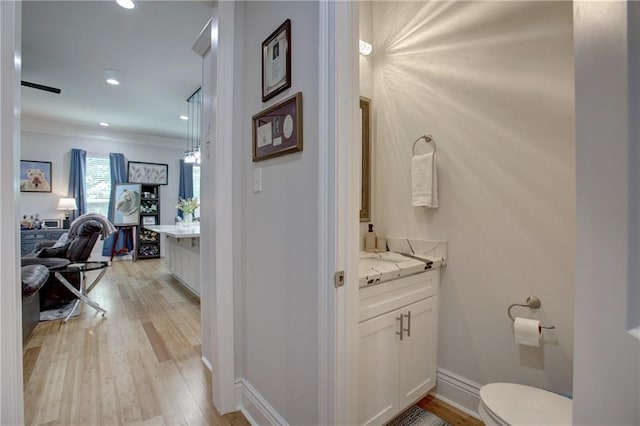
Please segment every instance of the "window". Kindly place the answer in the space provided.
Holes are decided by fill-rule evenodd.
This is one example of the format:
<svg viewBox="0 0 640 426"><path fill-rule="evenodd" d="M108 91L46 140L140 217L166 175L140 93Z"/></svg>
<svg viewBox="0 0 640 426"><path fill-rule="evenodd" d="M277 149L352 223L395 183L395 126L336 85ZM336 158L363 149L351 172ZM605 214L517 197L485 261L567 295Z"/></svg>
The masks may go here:
<svg viewBox="0 0 640 426"><path fill-rule="evenodd" d="M201 165L193 165L193 172L192 176L193 180L193 197L198 199L199 201L201 200L200 193L200 177ZM200 217L200 207L194 213L194 217Z"/></svg>
<svg viewBox="0 0 640 426"><path fill-rule="evenodd" d="M93 157L87 156L86 163L86 171L85 180L86 188L87 208L89 213L99 213L108 216L108 210L111 188L110 165L110 161L108 157Z"/></svg>

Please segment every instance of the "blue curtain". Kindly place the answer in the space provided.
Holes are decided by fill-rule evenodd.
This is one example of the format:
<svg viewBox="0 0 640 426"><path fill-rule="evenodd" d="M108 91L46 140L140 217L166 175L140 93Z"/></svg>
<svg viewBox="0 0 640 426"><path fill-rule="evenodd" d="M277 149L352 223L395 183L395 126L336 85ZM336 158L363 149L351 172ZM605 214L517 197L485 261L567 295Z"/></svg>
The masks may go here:
<svg viewBox="0 0 640 426"><path fill-rule="evenodd" d="M179 198L185 199L193 197L193 164L186 163L181 158L180 163L179 188ZM182 218L184 213L180 210L178 210L178 216Z"/></svg>
<svg viewBox="0 0 640 426"><path fill-rule="evenodd" d="M113 207L115 203L115 189L117 183L124 183L128 180L124 153L109 153L110 163L111 191L108 212L108 219L113 223ZM117 250L121 250L125 245L129 251L133 249L133 241L125 241L124 233L124 229L118 229L119 234L116 249ZM102 256L111 256L113 248L113 242L115 238L115 234L104 241Z"/></svg>
<svg viewBox="0 0 640 426"><path fill-rule="evenodd" d="M115 185L118 183L124 183L128 180L124 154L120 153L109 153L110 163L111 191L108 212L108 218L112 223L114 219L113 214L113 206L115 202Z"/></svg>
<svg viewBox="0 0 640 426"><path fill-rule="evenodd" d="M86 174L86 151L79 149L71 149L71 164L67 197L75 197L78 210L71 213L70 220L71 221L83 214L87 213L86 190L85 178Z"/></svg>

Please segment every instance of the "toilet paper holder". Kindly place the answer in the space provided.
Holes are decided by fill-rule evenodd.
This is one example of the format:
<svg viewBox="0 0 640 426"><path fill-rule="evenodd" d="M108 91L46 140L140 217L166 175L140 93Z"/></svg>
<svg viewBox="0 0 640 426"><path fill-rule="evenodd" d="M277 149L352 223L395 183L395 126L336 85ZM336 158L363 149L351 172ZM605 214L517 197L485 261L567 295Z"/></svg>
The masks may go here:
<svg viewBox="0 0 640 426"><path fill-rule="evenodd" d="M515 318L512 316L511 311L512 308L518 306L523 307L527 307L533 309L537 309L541 307L541 303L540 299L534 296L528 296L525 304L521 304L517 303L512 304L507 308L507 312L508 316L512 322L515 322ZM555 329L555 326L543 326L539 326L544 329Z"/></svg>

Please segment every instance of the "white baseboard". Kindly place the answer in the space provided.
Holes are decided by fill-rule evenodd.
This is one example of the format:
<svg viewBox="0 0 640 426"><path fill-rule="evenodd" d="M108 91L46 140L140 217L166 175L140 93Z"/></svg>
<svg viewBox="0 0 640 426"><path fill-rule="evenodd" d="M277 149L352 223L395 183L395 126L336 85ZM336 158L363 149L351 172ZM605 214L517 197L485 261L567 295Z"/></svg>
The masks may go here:
<svg viewBox="0 0 640 426"><path fill-rule="evenodd" d="M244 379L240 379L235 382L236 402L236 406L238 410L242 412L246 419L253 425L289 425L284 419L250 383Z"/></svg>
<svg viewBox="0 0 640 426"><path fill-rule="evenodd" d="M213 369L211 364L206 357L202 356L201 359L206 368L211 372L213 372Z"/></svg>
<svg viewBox="0 0 640 426"><path fill-rule="evenodd" d="M442 368L438 368L437 379L437 386L431 393L440 400L476 418L480 419L478 412L478 407L480 400L479 392L481 385L457 374Z"/></svg>

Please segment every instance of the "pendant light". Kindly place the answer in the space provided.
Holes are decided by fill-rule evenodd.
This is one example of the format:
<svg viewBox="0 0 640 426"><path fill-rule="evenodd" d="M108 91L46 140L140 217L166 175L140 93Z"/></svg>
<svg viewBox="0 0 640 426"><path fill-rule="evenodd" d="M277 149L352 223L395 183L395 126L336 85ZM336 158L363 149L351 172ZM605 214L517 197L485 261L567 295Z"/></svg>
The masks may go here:
<svg viewBox="0 0 640 426"><path fill-rule="evenodd" d="M200 164L201 159L200 148L200 130L201 88L198 88L187 100L188 107L187 146L184 161L189 164Z"/></svg>

